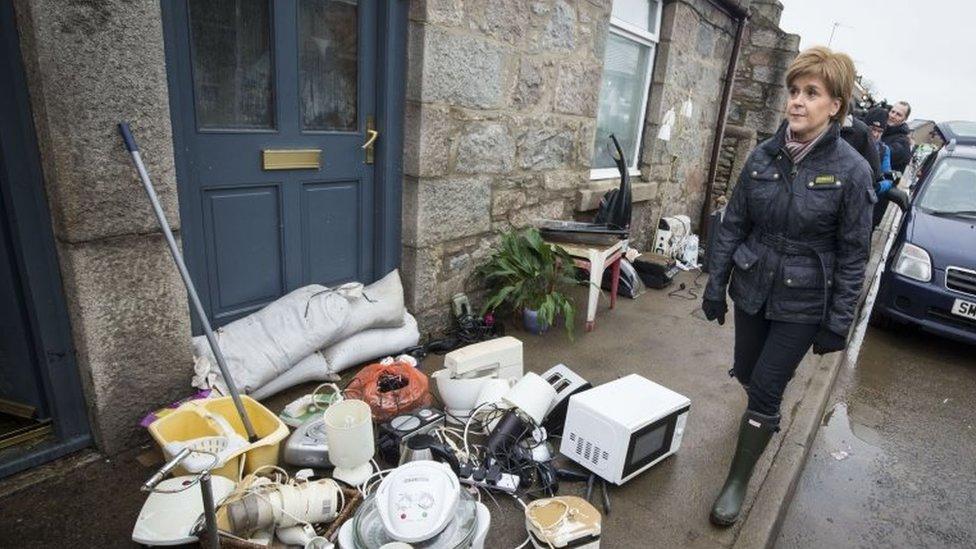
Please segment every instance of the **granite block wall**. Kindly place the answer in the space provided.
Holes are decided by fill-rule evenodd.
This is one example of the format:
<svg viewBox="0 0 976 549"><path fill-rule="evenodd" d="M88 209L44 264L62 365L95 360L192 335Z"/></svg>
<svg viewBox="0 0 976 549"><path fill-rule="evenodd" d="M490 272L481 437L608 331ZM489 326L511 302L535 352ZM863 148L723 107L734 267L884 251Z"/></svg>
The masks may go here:
<svg viewBox="0 0 976 549"><path fill-rule="evenodd" d="M787 94L785 87L785 73L798 52L800 36L786 32L778 27L783 7L779 0L754 0L750 7L750 20L745 33L739 59L727 121L727 130L722 143L722 153L713 188L714 205L718 206L724 203L731 191L749 153L754 146L774 134L782 120Z"/></svg>
<svg viewBox="0 0 976 549"><path fill-rule="evenodd" d="M662 38L656 60L647 115L641 172L645 179L657 183L658 192L651 209L666 216L682 214L690 217L697 232L697 222L704 198L708 167L725 76L735 37L735 21L725 12L706 0L680 0L665 4L662 26ZM673 110L676 116L668 140L658 139L658 132L668 112ZM691 101L692 117L683 116L682 107L687 100ZM651 231L656 225L647 227Z"/></svg>
<svg viewBox="0 0 976 549"><path fill-rule="evenodd" d="M611 0L416 0L411 4L404 162L403 271L408 305L428 331L450 323L447 304L454 292L465 291L478 302L480 283L471 273L489 255L500 234L509 228L526 226L538 218L591 219L602 193L618 185L617 179L590 180L590 164ZM640 176L632 178L635 199L631 243L640 250L649 250L659 215L685 214L696 220L702 204L716 118L735 28L733 17L708 0L665 1L641 149ZM692 117L679 117L669 142L656 137L666 111L678 111L687 98L693 102ZM749 1L735 3L743 9Z"/></svg>
<svg viewBox="0 0 976 549"><path fill-rule="evenodd" d="M187 296L136 173L118 135L116 124L121 120L130 120L169 221L178 232L179 220L160 3L117 0L63 3L56 0L16 1L15 8L36 131L76 353L96 444L105 453L113 453L142 442L146 434L137 423L147 411L187 395L192 364Z"/></svg>
<svg viewBox="0 0 976 549"><path fill-rule="evenodd" d="M477 298L480 283L472 277L473 270L487 258L502 231L528 226L537 218L571 218L575 209L577 190L588 183L605 41L611 3L607 0L498 0L419 0L411 3L404 161L403 269L407 303L428 330L448 323L447 303L455 292L467 291Z"/></svg>

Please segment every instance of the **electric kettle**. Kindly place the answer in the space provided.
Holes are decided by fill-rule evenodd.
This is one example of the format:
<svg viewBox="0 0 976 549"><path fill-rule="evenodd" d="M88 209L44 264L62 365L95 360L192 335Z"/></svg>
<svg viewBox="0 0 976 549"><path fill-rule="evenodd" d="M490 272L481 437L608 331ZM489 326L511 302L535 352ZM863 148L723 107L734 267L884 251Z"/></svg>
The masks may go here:
<svg viewBox="0 0 976 549"><path fill-rule="evenodd" d="M404 446L401 450L400 465L410 462L423 460L444 462L449 465L455 474L459 474L460 466L457 458L449 448L432 435L426 434L421 434L410 437L406 440Z"/></svg>

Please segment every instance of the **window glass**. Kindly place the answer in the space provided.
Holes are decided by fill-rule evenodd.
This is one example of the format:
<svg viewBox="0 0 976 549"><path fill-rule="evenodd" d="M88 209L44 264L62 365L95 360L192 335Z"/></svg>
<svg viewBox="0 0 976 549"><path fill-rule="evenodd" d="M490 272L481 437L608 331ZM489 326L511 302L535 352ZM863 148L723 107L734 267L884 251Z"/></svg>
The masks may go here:
<svg viewBox="0 0 976 549"><path fill-rule="evenodd" d="M197 121L200 128L254 129L270 129L274 127L274 96L270 39L270 23L269 2L265 0L190 0L189 7L194 95Z"/></svg>
<svg viewBox="0 0 976 549"><path fill-rule="evenodd" d="M607 148L609 134L615 134L625 154L629 166L635 166L639 134L644 117L643 111L649 65L653 48L611 32L608 36L597 118L597 129L591 165L594 169L615 167L615 163Z"/></svg>
<svg viewBox="0 0 976 549"><path fill-rule="evenodd" d="M937 167L930 180L925 186L919 202L919 209L930 213L960 214L964 217L976 217L976 161L963 158L946 158Z"/></svg>
<svg viewBox="0 0 976 549"><path fill-rule="evenodd" d="M620 20L648 31L652 33L656 33L656 20L658 8L658 0L613 0L612 16Z"/></svg>
<svg viewBox="0 0 976 549"><path fill-rule="evenodd" d="M961 137L965 137L969 138L976 137L976 122L964 121L954 121L943 124L950 129L950 131L954 134Z"/></svg>
<svg viewBox="0 0 976 549"><path fill-rule="evenodd" d="M357 0L301 0L299 5L300 91L303 129L313 130L356 131L357 125L358 33Z"/></svg>

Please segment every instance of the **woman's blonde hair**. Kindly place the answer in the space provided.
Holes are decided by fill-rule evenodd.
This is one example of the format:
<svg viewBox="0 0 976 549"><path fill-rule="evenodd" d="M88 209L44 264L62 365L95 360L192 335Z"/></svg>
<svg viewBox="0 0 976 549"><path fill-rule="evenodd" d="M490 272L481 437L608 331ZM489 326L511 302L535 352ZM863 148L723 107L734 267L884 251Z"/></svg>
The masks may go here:
<svg viewBox="0 0 976 549"><path fill-rule="evenodd" d="M798 78L802 76L812 76L820 78L825 84L829 93L840 102L840 109L831 119L835 121L842 119L846 115L850 99L852 95L855 76L855 67L853 61L847 54L840 52L835 52L824 46L815 46L800 52L788 69L786 76L787 87L791 85Z"/></svg>

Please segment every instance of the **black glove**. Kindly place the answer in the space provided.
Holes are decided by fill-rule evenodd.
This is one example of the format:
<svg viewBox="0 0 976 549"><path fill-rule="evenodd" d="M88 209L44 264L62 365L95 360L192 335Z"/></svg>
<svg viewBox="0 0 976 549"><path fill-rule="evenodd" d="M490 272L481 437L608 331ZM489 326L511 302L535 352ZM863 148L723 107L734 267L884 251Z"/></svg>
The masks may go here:
<svg viewBox="0 0 976 549"><path fill-rule="evenodd" d="M835 333L827 329L821 328L815 338L813 345L813 352L818 355L822 355L838 351L845 349L847 343L846 338Z"/></svg>
<svg viewBox="0 0 976 549"><path fill-rule="evenodd" d="M727 304L724 300L720 301L704 299L701 306L707 320L717 320L719 325L724 325L725 321L725 317L728 310Z"/></svg>

